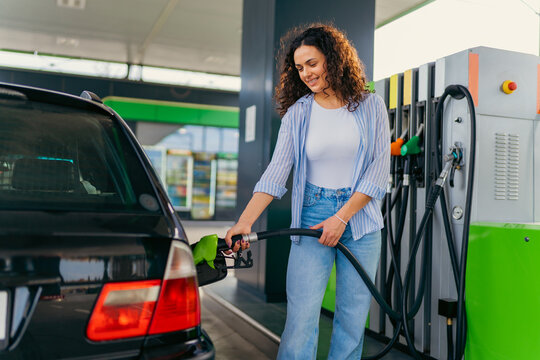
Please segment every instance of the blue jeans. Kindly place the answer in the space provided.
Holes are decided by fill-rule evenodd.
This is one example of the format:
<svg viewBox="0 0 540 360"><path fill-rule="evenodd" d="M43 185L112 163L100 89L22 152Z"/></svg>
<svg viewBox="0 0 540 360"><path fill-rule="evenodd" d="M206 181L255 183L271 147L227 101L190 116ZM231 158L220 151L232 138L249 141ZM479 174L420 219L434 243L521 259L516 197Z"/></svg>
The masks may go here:
<svg viewBox="0 0 540 360"><path fill-rule="evenodd" d="M341 252L334 248L322 245L313 237L301 237L298 243L292 242L287 269L287 318L278 353L278 359L286 360L299 359L316 359L319 319L322 301L334 261L336 265L336 305L333 323L333 329L328 359L361 359L365 325L371 301L371 295L355 269ZM302 227L307 228L317 224L332 216L347 202L351 195L351 188L335 189L326 189L307 183L304 198L302 213ZM340 241L351 250L369 275L374 280L380 255L381 239L381 232L377 231L366 235L360 239L354 241L348 224Z"/></svg>

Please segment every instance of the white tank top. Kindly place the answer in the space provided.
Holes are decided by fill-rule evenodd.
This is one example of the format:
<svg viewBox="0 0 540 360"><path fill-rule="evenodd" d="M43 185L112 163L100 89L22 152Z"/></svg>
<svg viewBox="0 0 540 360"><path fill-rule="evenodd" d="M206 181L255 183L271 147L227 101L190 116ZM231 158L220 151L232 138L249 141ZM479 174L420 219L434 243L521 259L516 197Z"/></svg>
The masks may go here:
<svg viewBox="0 0 540 360"><path fill-rule="evenodd" d="M360 142L360 133L353 114L347 110L347 106L336 109L326 109L313 100L312 111L308 126L305 145L307 160L307 181L317 186L334 189L351 187L354 165Z"/></svg>

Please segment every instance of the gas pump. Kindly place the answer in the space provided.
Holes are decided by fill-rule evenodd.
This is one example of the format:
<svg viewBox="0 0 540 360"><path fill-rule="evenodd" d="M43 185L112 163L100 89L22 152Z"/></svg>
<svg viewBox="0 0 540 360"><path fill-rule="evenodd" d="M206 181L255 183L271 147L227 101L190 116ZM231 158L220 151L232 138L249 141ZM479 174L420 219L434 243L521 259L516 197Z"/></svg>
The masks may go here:
<svg viewBox="0 0 540 360"><path fill-rule="evenodd" d="M518 318L520 310L524 306L519 299L530 293L531 286L538 290L538 283L519 268L538 269L538 265L527 261L533 254L540 255L520 234L519 229L529 228L527 233L534 234L537 230L531 223L538 221L534 207L538 196L535 186L538 182L533 156L539 152L535 140L539 102L539 57L483 47L478 47L436 61L435 95L439 96L450 84L459 84L468 87L475 106L477 128L476 149L476 162L473 167L471 150L467 145L470 140L470 111L463 101L450 102L444 110L442 120L442 150L463 146L463 166L455 172L453 186L448 188L448 212L454 234L456 251L462 253L460 267L466 302L468 331L465 357L471 359L535 359L540 352L540 343L529 332L516 336L512 329L518 322L533 332L530 324L540 321L540 298L536 297L535 306L529 303L527 316ZM451 283L450 267L445 251L433 254L445 259L441 267L441 278ZM513 282L511 296L506 289L509 284L492 277L502 267ZM438 299L459 296L451 286L440 287ZM466 190L469 185L469 171L474 171L473 192L469 195ZM469 254L462 252L468 238L475 251ZM465 346L465 332L455 340L458 348ZM439 226L434 228L434 241L446 232ZM489 288L482 287L486 292L480 295L473 285L481 286L487 283L492 284ZM503 296L506 306L495 309L493 304L500 302ZM499 238L501 228L505 229L503 239ZM517 350L515 343L527 344ZM496 320L491 323L485 320L487 316ZM471 207L469 217L467 207L470 201ZM492 336L495 327L499 335ZM439 322L439 330L445 326Z"/></svg>
<svg viewBox="0 0 540 360"><path fill-rule="evenodd" d="M401 148L405 157L409 157L409 204L407 215L393 213L393 218L406 217L404 235L409 237L409 242L404 241L399 248L402 266L419 227L419 221L429 200L426 198L445 163L444 155L454 156L453 163L448 172L448 180L435 208L433 218L425 224L422 255L406 273L401 265L403 285L403 312L416 310L415 295L423 293L423 302L412 324L409 320L407 333L418 351L438 359L454 358L483 359L533 359L540 353L540 343L530 335L520 332L519 340L512 330L517 318L510 319L508 312L518 315L526 302L529 314L520 318L532 333L538 334L539 327L527 319L540 320L540 299L536 295L534 304L519 299L531 292L532 277L520 270L525 260L527 269L540 269L530 252L539 255L538 248L530 247L533 234L538 234L539 226L529 225L540 218L534 206L540 198L535 188L540 184L538 168L534 166L534 156L540 156L540 150L535 144L535 136L540 135L536 121L539 111L539 59L535 56L481 47L455 54L413 70L417 80L412 92L417 94L415 115L409 115L409 139ZM507 292L508 284L492 278L490 274L501 274L501 265L507 270L503 278L513 273L512 284L520 284L516 291ZM387 324L374 324L370 329L393 338ZM478 138L473 139L472 122L476 116ZM499 300L502 295L508 304L516 304L511 310ZM462 89L471 93L470 107ZM517 352L510 342L524 344ZM500 337L501 327L506 328L505 337ZM505 326L494 319L505 319ZM473 250L468 251L469 238ZM423 263L429 271L422 272ZM438 105L439 115L434 113ZM401 109L406 109L405 100Z"/></svg>

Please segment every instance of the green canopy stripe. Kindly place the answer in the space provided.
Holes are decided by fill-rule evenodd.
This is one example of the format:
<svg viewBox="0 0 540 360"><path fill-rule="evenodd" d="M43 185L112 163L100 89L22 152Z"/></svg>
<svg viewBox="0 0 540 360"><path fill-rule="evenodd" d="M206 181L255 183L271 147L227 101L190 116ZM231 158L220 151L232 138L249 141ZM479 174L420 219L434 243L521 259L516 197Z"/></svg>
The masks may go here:
<svg viewBox="0 0 540 360"><path fill-rule="evenodd" d="M150 100L133 98L113 97L107 97L103 99L103 103L112 108L123 118L127 120L136 121L156 122L219 127L234 128L238 128L239 124L239 109L235 107L215 106L174 102Z"/></svg>

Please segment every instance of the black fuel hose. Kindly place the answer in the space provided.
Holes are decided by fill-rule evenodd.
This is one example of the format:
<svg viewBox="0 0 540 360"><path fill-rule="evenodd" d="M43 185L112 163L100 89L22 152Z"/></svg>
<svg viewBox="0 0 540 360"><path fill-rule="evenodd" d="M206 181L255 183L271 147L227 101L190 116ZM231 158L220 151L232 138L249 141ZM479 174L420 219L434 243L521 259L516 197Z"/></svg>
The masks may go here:
<svg viewBox="0 0 540 360"><path fill-rule="evenodd" d="M399 276L399 271L393 271L399 268L398 260L396 256L396 249L395 238L393 234L392 219L392 211L394 206L390 204L390 197L386 198L389 210L384 218L385 222L385 229L387 233L387 239L390 251L392 264L387 275L388 279L383 279L384 284L385 288L385 301L391 306L391 288L392 280L395 275Z"/></svg>
<svg viewBox="0 0 540 360"><path fill-rule="evenodd" d="M408 324L407 303L407 290L412 277L412 270L414 262L413 260L416 256L417 251L423 236L424 231L429 220L433 214L433 209L436 201L441 192L444 182L441 184L436 184L431 188L432 190L428 201L426 205L426 210L419 226L415 241L411 250L410 259L407 268L403 286L404 290L404 294L402 296L403 300L401 304L402 324L407 345L411 353L415 359L420 360L422 359L418 351L415 347ZM420 294L419 298L421 298Z"/></svg>
<svg viewBox="0 0 540 360"><path fill-rule="evenodd" d="M473 99L468 89L462 85L451 85L447 87L437 103L435 114L435 132L438 136L440 142L442 139L442 126L444 106L445 101L449 96L458 100L465 98L469 109L470 123L470 151L468 167L466 196L465 205L465 214L461 247L460 261L458 263L455 247L455 242L450 222L448 212L445 194L441 195L441 208L443 215L443 220L454 277L458 294L458 308L456 322L456 340L455 351L452 351L453 358L448 360L458 360L462 358L465 350L467 331L467 320L465 314L465 281L467 261L467 253L469 241L469 231L471 215L474 175L476 152L476 116ZM438 143L434 145L437 172L440 172L440 168L442 161L441 150ZM406 335L408 331L408 324L404 323L404 328ZM405 282L409 281L405 276ZM406 292L408 286L404 286Z"/></svg>
<svg viewBox="0 0 540 360"><path fill-rule="evenodd" d="M335 247L342 252L353 265L371 293L376 301L387 314L394 319L398 320L401 318L401 314L393 310L385 301L377 290L369 276L363 268L360 263L348 248L340 242L338 242ZM322 235L322 231L300 228L287 228L289 229L284 229L265 231L255 233L257 240L263 240L274 237L299 236L306 236L318 238ZM229 248L224 239L218 239L218 250L227 250ZM232 237L233 242L243 239L243 235L236 235Z"/></svg>
<svg viewBox="0 0 540 360"><path fill-rule="evenodd" d="M472 201L472 182L473 184L476 134L475 124L476 120L472 98L466 87L459 85L450 85L445 91L437 105L435 122L437 127L442 120L442 111L445 99L449 96L458 99L467 98L471 119L471 147L469 165L469 175L466 204L466 214L464 225L462 248L459 269L457 269L457 261L454 246L455 242L452 235L444 193L444 181L439 181L432 187L432 191L426 204L426 211L419 227L407 268L403 286L404 292L401 312L404 333L408 348L415 359L421 360L421 356L414 346L414 340L409 329L407 309L407 293L412 276L411 276L417 251L427 223L432 216L436 200L441 196L441 205L444 219L444 223L454 276L458 290L458 305L456 345L456 351L452 353L456 359L462 359L466 338L466 324L464 300L466 258L468 243L468 234L470 223L470 213ZM435 145L438 171L442 174L440 170L441 157L439 147ZM416 314L416 306L421 304L420 292L411 313ZM445 168L449 168L448 159Z"/></svg>
<svg viewBox="0 0 540 360"><path fill-rule="evenodd" d="M442 183L437 182L432 188L426 207L427 209L422 219L410 257L405 280L405 286L402 286L401 281L398 281L399 305L402 309L401 314L392 309L378 291L358 260L347 247L340 242L337 243L335 247L343 253L357 271L368 289L383 311L387 313L391 319L395 319L397 324L394 330L394 335L390 343L386 345L382 351L376 355L368 357L367 359L378 359L388 352L397 339L401 328L405 330L406 339L411 352L415 358L421 359L419 352L414 348L414 343L411 339L407 324L410 319L406 309L406 290L404 294L403 289L407 287L411 272L410 269L411 260L415 255L423 235L424 230L428 220L432 216L433 208L439 196L446 177L443 173L448 173L450 167L446 166L441 175L439 179L444 178ZM316 238L320 238L322 232L317 230L297 228L284 229L265 231L244 235L239 234L232 236L233 243L239 240L245 239L250 242L255 241L264 240L275 237L296 236L307 236ZM218 238L217 251L222 251L230 249L224 239ZM392 253L393 265L396 266L394 249L390 246ZM399 277L399 270L397 274Z"/></svg>
<svg viewBox="0 0 540 360"><path fill-rule="evenodd" d="M395 239L393 234L392 219L392 213L393 207L390 203L390 199L391 198L387 197L387 209L389 209L390 210L386 212L384 220L385 220L385 225L387 233L387 237L390 247L394 247L395 249ZM391 272L392 268L390 268Z"/></svg>
<svg viewBox="0 0 540 360"><path fill-rule="evenodd" d="M361 360L374 360L382 358L385 355L391 350L393 346L396 342L401 332L401 321L398 321L394 330L393 336L389 343L381 350L378 353L374 355L362 356Z"/></svg>
<svg viewBox="0 0 540 360"><path fill-rule="evenodd" d="M392 339L381 351L375 355L371 355L363 358L365 360L372 360L379 359L389 352L399 337L402 322L400 313L395 312L384 300L354 254L344 245L340 241L334 246L345 255L363 280L366 286L383 311L387 313L389 317L397 322ZM255 241L264 240L275 237L286 236L306 236L318 238L322 235L322 231L300 228L291 228L287 229L283 229L259 232L248 235L248 241ZM217 246L218 251L230 250L224 239L219 238ZM232 236L233 245L237 241L245 238L242 234ZM402 293L401 286L401 281L398 281L399 293ZM395 253L392 257L395 267Z"/></svg>
<svg viewBox="0 0 540 360"><path fill-rule="evenodd" d="M396 290L394 303L397 308L401 308L402 294L403 293L401 275L399 269L399 260L398 255L402 238L405 218L405 214L403 210L407 205L408 188L404 187L404 182L400 179L393 193L387 193L381 210L382 210L385 226L382 233L383 239L381 254L381 295L392 308L392 281L395 277ZM392 338L380 352L375 355L370 355L362 359L369 360L379 359L388 353L398 339L401 332L401 321L388 317L394 329ZM397 225L395 242L393 237L392 216L392 211L399 198L402 204L400 213L401 217L396 220ZM386 262L388 248L390 252L391 265L388 274L386 274ZM385 320L384 311L381 311L381 315L380 319L381 325L381 330L385 328Z"/></svg>
<svg viewBox="0 0 540 360"><path fill-rule="evenodd" d="M400 272L400 259L397 255L401 247L401 243L403 235L408 202L409 186L404 184L402 189L396 190L396 198L401 196L401 205L399 213L400 217L396 220L397 226L394 238L393 233L391 215L391 210L386 217L386 226L389 236L389 243L391 251L392 266L390 267L385 284L385 299L388 304L392 306L391 292L394 276L396 280L395 283L396 288L394 294L395 298L393 303L397 305L402 303L402 295L403 291L401 285L402 284ZM408 159L406 159L404 168L405 168L404 174L408 174ZM396 327L396 320L391 318L391 322L394 327ZM390 209L394 209L392 205Z"/></svg>
<svg viewBox="0 0 540 360"><path fill-rule="evenodd" d="M381 352L376 355L365 358L369 360L378 359L386 354L397 340L401 329L405 319L410 320L408 315L404 309L402 313L395 312L384 300L354 254L344 245L340 241L334 246L345 255L363 280L366 286L383 311L387 313L391 319L396 320L396 325L392 339ZM239 240L246 239L249 241L255 241L264 240L275 237L288 236L306 236L318 238L322 235L322 231L300 228L284 229L265 231L244 235L239 234L232 237L233 243ZM426 212L421 223L415 244L416 251L427 221L432 212ZM440 186L432 186L433 191L430 197L431 210L440 192ZM221 251L230 249L224 239L218 238L217 251ZM411 351L415 357L420 358L413 344ZM400 296L400 301L399 305L403 307L405 303L404 296ZM398 292L403 293L401 281L398 281ZM395 253L392 257L395 267ZM413 248L412 257L416 253Z"/></svg>
<svg viewBox="0 0 540 360"><path fill-rule="evenodd" d="M427 272L430 270L427 266L427 254L429 247L430 242L424 239L424 245L421 266L421 271L420 275L421 275L419 282L420 286L417 292L416 298L414 299L413 304L410 309L407 315L407 319L411 320L415 317L418 312L423 301L424 291L425 293L426 280ZM429 220L429 219L426 223L425 228Z"/></svg>
<svg viewBox="0 0 540 360"><path fill-rule="evenodd" d="M447 322L447 359L452 360L450 359L454 359L454 348L453 339L452 334L453 336L452 324L451 319L448 319Z"/></svg>
<svg viewBox="0 0 540 360"><path fill-rule="evenodd" d="M422 238L427 223L433 212L433 208L440 194L450 168L449 163L447 163L437 182L431 189L426 206L426 211L422 219L409 259L405 280L405 287L402 283L399 270L395 272L398 295L398 302L397 306L401 308L402 312L397 312L391 308L377 290L375 286L359 262L349 249L339 241L335 247L343 253L357 271L368 289L383 311L387 313L396 324L391 342L378 354L367 358L368 359L378 359L388 352L398 338L402 327L404 330L406 339L410 350L415 358L421 359L419 353L415 348L408 329L407 321L411 319L418 310L420 304L424 287L421 287L411 313L407 314L406 293L403 289L407 289L411 276L411 266L412 260L415 256ZM300 228L283 229L266 231L244 235L239 234L232 237L233 243L239 240L256 241L283 236L306 236L318 238L322 235L322 231ZM229 248L224 239L219 238L217 246L218 251L228 250ZM392 265L397 269L395 249L393 243L390 247L391 253ZM392 206L389 203L387 208L391 210L387 214L391 213ZM387 197L388 204L391 197ZM422 273L425 273L426 269L424 267Z"/></svg>
<svg viewBox="0 0 540 360"><path fill-rule="evenodd" d="M403 185L403 181L399 181L395 189L394 194L392 197L390 208L393 209L401 193L401 190ZM384 217L386 217L386 210L387 206L386 201L382 204L381 211Z"/></svg>
<svg viewBox="0 0 540 360"><path fill-rule="evenodd" d="M458 262L455 248L454 237L447 206L445 192L443 191L440 196L440 202L442 213L443 222L448 246L453 273L456 289L458 289L459 283L459 266Z"/></svg>
<svg viewBox="0 0 540 360"><path fill-rule="evenodd" d="M435 126L440 127L442 123L443 117L442 117L445 99L449 96L458 100L465 98L467 101L470 117L470 151L468 168L465 212L459 268L458 295L458 308L456 322L456 349L454 352L455 359L461 359L464 353L466 342L466 335L465 296L465 281L470 222L470 217L472 205L472 201L474 177L476 145L476 119L474 103L471 95L468 89L462 85L451 85L446 88L437 105ZM439 147L435 145L436 155L436 159L441 159L441 153ZM440 161L438 161L436 165L440 165ZM440 134L440 130L436 132Z"/></svg>
<svg viewBox="0 0 540 360"><path fill-rule="evenodd" d="M381 232L381 246L380 269L380 277L381 281L380 290L381 295L391 307L391 283L387 280L387 267L388 249L390 249L391 262L390 271L388 276L391 280L395 275L397 283L401 284L401 279L399 271L395 273L394 269L398 269L396 250L394 244L391 223L391 214L398 199L401 199L402 195L403 180L401 178L393 191L391 191L390 184L381 207L381 211L383 215L383 220L385 225ZM397 338L397 334L399 330L400 325L396 327L396 320L389 318L394 328L394 335L387 348L383 349L378 355L370 356L366 359L377 359L385 354L393 344ZM383 333L386 327L385 324L386 319L385 312L381 311L379 315L380 328ZM402 290L398 289L398 294L401 294ZM392 161L395 162L395 157L392 157ZM389 178L394 179L393 174ZM400 302L398 296L398 303Z"/></svg>
<svg viewBox="0 0 540 360"><path fill-rule="evenodd" d="M385 281L387 274L388 245L388 231L385 225L381 230L381 250L379 266L379 276L380 278L379 283L381 296L386 299L386 294ZM384 334L386 330L386 314L381 310L378 315L379 325L379 331ZM380 208L385 208L386 203L391 200L391 189L388 185L387 191L384 197L383 202L383 206Z"/></svg>

